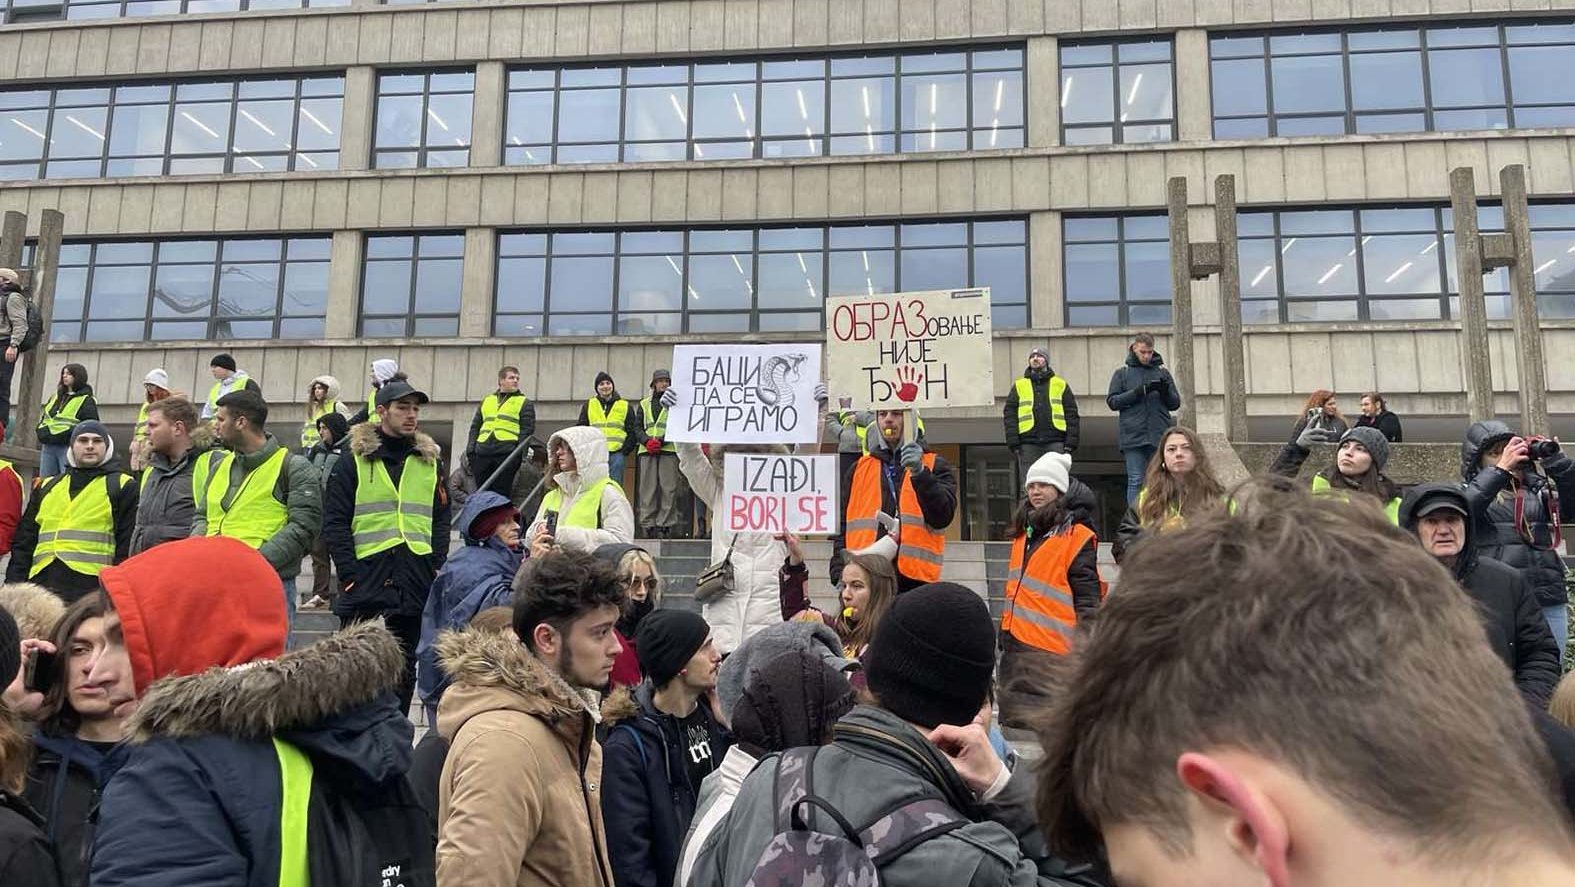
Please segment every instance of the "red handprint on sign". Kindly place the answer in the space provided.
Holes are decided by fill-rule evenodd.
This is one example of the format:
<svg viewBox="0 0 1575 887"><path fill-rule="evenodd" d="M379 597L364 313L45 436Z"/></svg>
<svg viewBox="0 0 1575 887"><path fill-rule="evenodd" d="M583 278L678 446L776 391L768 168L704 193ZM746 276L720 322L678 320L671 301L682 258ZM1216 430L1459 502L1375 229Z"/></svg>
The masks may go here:
<svg viewBox="0 0 1575 887"><path fill-rule="evenodd" d="M895 395L902 402L911 402L915 400L919 393L918 385L923 382L923 373L917 367L906 366L898 368Z"/></svg>

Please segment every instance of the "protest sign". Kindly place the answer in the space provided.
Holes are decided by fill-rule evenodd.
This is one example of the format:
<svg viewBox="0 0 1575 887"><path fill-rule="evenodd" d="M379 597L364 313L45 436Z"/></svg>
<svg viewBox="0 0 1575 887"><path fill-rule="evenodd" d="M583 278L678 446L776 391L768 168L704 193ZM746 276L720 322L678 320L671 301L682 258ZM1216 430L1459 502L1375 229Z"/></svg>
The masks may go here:
<svg viewBox="0 0 1575 887"><path fill-rule="evenodd" d="M988 406L994 403L992 336L989 288L834 297L826 299L829 391L836 397L851 397L855 409L909 409L936 406Z"/></svg>
<svg viewBox="0 0 1575 887"><path fill-rule="evenodd" d="M798 535L831 535L837 531L839 481L836 455L812 456L730 453L724 456L724 480L720 519L723 533L792 533Z"/></svg>
<svg viewBox="0 0 1575 887"><path fill-rule="evenodd" d="M675 345L672 388L679 402L671 410L667 439L675 442L720 443L812 443L818 439L818 406L813 396L821 365L821 347L817 344L792 343L764 345Z"/></svg>

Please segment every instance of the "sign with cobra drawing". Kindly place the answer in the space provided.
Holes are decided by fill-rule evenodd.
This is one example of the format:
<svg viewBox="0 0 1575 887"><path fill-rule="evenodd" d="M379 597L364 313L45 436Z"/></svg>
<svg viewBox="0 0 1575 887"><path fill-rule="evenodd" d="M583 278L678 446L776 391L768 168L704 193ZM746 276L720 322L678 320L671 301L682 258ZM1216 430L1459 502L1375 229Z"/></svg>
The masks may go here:
<svg viewBox="0 0 1575 887"><path fill-rule="evenodd" d="M947 406L988 406L994 403L992 336L989 288L832 297L826 300L829 391L835 398L851 397L855 409L908 409Z"/></svg>
<svg viewBox="0 0 1575 887"><path fill-rule="evenodd" d="M814 398L821 362L820 345L791 343L751 345L682 345L674 347L672 390L677 398L668 425L668 439L675 442L718 443L814 443L818 438L818 406Z"/></svg>
<svg viewBox="0 0 1575 887"><path fill-rule="evenodd" d="M717 518L725 533L792 533L798 535L831 535L838 531L838 500L839 480L836 455L781 455L728 452L724 457L723 494Z"/></svg>

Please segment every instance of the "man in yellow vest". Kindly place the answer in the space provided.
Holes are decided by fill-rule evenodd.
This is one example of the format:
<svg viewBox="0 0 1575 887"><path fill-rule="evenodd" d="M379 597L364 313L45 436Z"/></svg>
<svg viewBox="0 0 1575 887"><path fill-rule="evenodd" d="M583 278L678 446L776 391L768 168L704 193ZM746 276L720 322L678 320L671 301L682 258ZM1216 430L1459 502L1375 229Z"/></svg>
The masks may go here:
<svg viewBox="0 0 1575 887"><path fill-rule="evenodd" d="M1024 374L1016 380L1006 396L1003 417L1006 443L1017 459L1020 482L1026 482L1028 470L1047 452L1074 454L1079 442L1080 424L1076 399L1066 380L1055 373L1043 348L1035 348L1030 351Z"/></svg>
<svg viewBox="0 0 1575 887"><path fill-rule="evenodd" d="M237 538L259 551L280 575L290 613L296 608L296 581L303 558L308 554L322 524L322 503L318 472L306 457L288 452L266 428L269 407L258 393L242 389L220 398L215 433L224 447L204 455L205 469L196 475L200 482L195 489L195 514L192 536L225 536Z"/></svg>
<svg viewBox="0 0 1575 887"><path fill-rule="evenodd" d="M608 454L608 474L617 484L623 482L627 454L635 450L644 437L639 414L617 391L613 378L606 371L597 373L595 381L596 396L587 400L581 410L577 425L597 428L605 437Z"/></svg>
<svg viewBox="0 0 1575 887"><path fill-rule="evenodd" d="M201 417L205 422L216 418L219 399L232 392L242 390L249 390L261 394L261 388L248 372L238 369L235 359L229 353L220 353L210 360L210 372L215 381L204 404Z"/></svg>
<svg viewBox="0 0 1575 887"><path fill-rule="evenodd" d="M47 480L34 494L16 530L6 574L6 582L35 582L53 591L69 603L98 588L101 571L127 557L135 521L139 492L134 478L120 471L113 440L106 427L95 419L78 423L71 432L66 472Z"/></svg>
<svg viewBox="0 0 1575 887"><path fill-rule="evenodd" d="M861 457L842 481L845 523L843 536L834 540L833 572L839 574L843 551L876 554L893 559L901 592L940 580L945 548L944 531L954 520L958 502L958 481L954 470L946 460L924 448L922 429L916 439L903 443L907 412L900 410L879 410L871 429L878 437L869 440L869 453Z"/></svg>
<svg viewBox="0 0 1575 887"><path fill-rule="evenodd" d="M531 436L535 429L535 405L519 390L520 372L516 366L504 366L498 372L498 391L486 396L478 407L471 425L466 454L478 489L489 489L507 498L511 496L516 474L525 455L523 450L517 458L509 459L521 440ZM495 471L499 474L490 486L482 486Z"/></svg>
<svg viewBox="0 0 1575 887"><path fill-rule="evenodd" d="M405 658L399 692L403 711L408 711L414 690L416 651L420 637L421 617L432 582L447 557L450 541L450 506L439 445L419 429L420 408L429 402L428 396L403 380L392 380L378 387L375 399L376 419L351 427L346 457L338 460L326 485L322 533L341 584L341 593L333 600L333 611L344 625L380 617L399 640Z"/></svg>
<svg viewBox="0 0 1575 887"><path fill-rule="evenodd" d="M674 538L680 525L682 500L690 494L680 469L676 445L667 440L667 424L671 411L663 402L663 396L671 386L671 373L665 369L658 369L653 373L650 385L650 394L639 402L639 417L641 421L643 446L638 455L638 471L639 525L647 536L657 538Z"/></svg>

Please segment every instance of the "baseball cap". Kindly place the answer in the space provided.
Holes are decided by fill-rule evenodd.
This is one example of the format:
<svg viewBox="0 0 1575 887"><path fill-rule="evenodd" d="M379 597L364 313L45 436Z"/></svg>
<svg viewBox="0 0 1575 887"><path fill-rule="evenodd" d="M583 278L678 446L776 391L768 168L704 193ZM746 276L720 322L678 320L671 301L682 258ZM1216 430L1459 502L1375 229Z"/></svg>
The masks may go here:
<svg viewBox="0 0 1575 887"><path fill-rule="evenodd" d="M386 406L400 399L414 395L418 400L418 404L426 404L430 402L430 398L426 393L415 388L406 381L402 380L397 380L386 383L377 390L375 401L375 406Z"/></svg>

